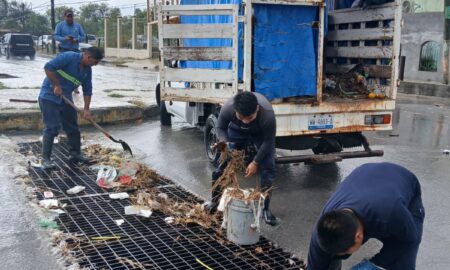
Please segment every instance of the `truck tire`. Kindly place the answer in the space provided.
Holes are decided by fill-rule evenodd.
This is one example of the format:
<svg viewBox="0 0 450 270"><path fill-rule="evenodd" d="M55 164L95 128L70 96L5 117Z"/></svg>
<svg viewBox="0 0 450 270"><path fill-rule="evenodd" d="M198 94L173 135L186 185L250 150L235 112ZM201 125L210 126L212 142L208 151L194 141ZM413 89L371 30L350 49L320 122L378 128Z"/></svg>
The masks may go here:
<svg viewBox="0 0 450 270"><path fill-rule="evenodd" d="M165 102L161 102L159 108L160 106L160 122L162 126L171 126L171 114L168 113Z"/></svg>
<svg viewBox="0 0 450 270"><path fill-rule="evenodd" d="M311 149L316 154L328 154L333 153L342 152L343 148L342 145L337 139L333 138L321 138L317 145Z"/></svg>
<svg viewBox="0 0 450 270"><path fill-rule="evenodd" d="M205 124L204 133L204 142L206 154L207 158L212 165L216 167L220 166L219 165L220 153L211 149L211 145L212 146L218 141L216 136L217 118L214 114L211 114L207 119Z"/></svg>

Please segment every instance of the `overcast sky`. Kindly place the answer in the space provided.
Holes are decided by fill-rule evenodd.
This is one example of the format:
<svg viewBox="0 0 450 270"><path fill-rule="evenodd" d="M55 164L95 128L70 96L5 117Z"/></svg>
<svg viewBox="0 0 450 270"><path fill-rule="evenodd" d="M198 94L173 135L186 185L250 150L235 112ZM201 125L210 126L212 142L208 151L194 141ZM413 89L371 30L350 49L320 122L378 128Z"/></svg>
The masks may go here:
<svg viewBox="0 0 450 270"><path fill-rule="evenodd" d="M145 9L147 4L147 0L93 0L89 1L73 0L55 0L55 5L58 6L66 5L75 9L78 9L81 5L89 3L105 3L112 7L117 7L121 9L121 13L125 16L128 15L132 15L134 7L136 8ZM34 10L40 13L43 13L50 8L50 0L36 0L32 2L32 6ZM153 1L150 2L153 3Z"/></svg>

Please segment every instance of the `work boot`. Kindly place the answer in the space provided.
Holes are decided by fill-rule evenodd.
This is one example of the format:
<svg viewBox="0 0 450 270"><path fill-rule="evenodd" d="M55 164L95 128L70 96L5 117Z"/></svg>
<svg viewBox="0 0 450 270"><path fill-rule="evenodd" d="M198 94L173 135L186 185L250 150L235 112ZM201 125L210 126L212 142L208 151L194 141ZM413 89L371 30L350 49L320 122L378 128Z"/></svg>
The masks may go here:
<svg viewBox="0 0 450 270"><path fill-rule="evenodd" d="M57 167L55 163L51 160L51 156L53 144L54 137L50 137L44 136L42 142L42 159L43 159L41 167L45 170L54 169Z"/></svg>
<svg viewBox="0 0 450 270"><path fill-rule="evenodd" d="M78 133L76 134L72 134L68 135L68 139L70 158L68 159L72 162L77 163L90 164L90 159L83 154L81 152L81 141L80 134Z"/></svg>
<svg viewBox="0 0 450 270"><path fill-rule="evenodd" d="M217 187L212 190L212 200L206 203L205 206L205 210L210 214L214 214L217 210L219 203L221 195L221 191L220 188Z"/></svg>
<svg viewBox="0 0 450 270"><path fill-rule="evenodd" d="M266 197L265 201L264 199L263 217L266 224L273 226L277 225L277 219L272 213L269 208L270 202L270 197Z"/></svg>

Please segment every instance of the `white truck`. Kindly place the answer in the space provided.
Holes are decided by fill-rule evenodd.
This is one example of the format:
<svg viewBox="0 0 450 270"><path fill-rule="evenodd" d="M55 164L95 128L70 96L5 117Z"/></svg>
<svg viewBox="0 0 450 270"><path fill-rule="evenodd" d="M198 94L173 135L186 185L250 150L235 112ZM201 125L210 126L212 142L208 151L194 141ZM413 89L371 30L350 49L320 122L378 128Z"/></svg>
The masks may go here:
<svg viewBox="0 0 450 270"><path fill-rule="evenodd" d="M300 150L313 149L311 154L291 156L277 156L277 163L319 163L336 162L346 158L382 156L383 150L372 150L362 132L392 130L392 114L394 109L398 83L401 18L400 0L366 9L352 8L335 10L332 1L318 0L244 0L244 3L199 5L181 1L181 5L160 5L159 12L160 81L156 88L156 96L160 111L161 125L170 125L172 116L180 117L189 123L203 128L206 154L212 163L217 162L217 154L209 147L216 142L215 128L221 104L239 91L260 91L261 86L274 85L279 81L263 77L267 74L256 70L265 64L263 71L277 69L281 83L287 77L289 82L306 72L313 73L314 94L285 97L274 99L268 88L264 94L271 97L277 121L276 147L281 149ZM288 56L281 59L282 68L278 67L280 61L266 58L287 51L278 47L290 42L290 36L278 45L270 44L268 36L288 33L293 30L312 34L314 47L313 56L304 54L309 43L299 34L299 38L292 38L292 42L297 42L298 49L292 50L292 43ZM313 8L315 13L306 23L298 23L302 18L292 18L302 12L310 12ZM304 59L313 57L313 61L303 61L298 72L289 67L298 63L297 53ZM353 85L362 84L370 94L349 89ZM220 65L194 66L185 63L215 63ZM195 43L207 40L224 40L230 42L214 43ZM280 20L283 16L296 27L291 27ZM354 147L361 147L360 151L342 151ZM277 15L280 22L280 30L276 27ZM223 60L230 64L223 69ZM278 8L281 14L273 15ZM287 9L296 11L290 15Z"/></svg>

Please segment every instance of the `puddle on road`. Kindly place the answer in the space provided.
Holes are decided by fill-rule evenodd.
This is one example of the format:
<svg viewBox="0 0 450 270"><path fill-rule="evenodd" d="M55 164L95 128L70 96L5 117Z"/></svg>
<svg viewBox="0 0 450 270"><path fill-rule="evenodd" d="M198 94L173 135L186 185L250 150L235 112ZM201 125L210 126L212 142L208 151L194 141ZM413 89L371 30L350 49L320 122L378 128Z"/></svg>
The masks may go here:
<svg viewBox="0 0 450 270"><path fill-rule="evenodd" d="M0 73L0 77L1 79L14 78L18 78L18 77L3 73Z"/></svg>

